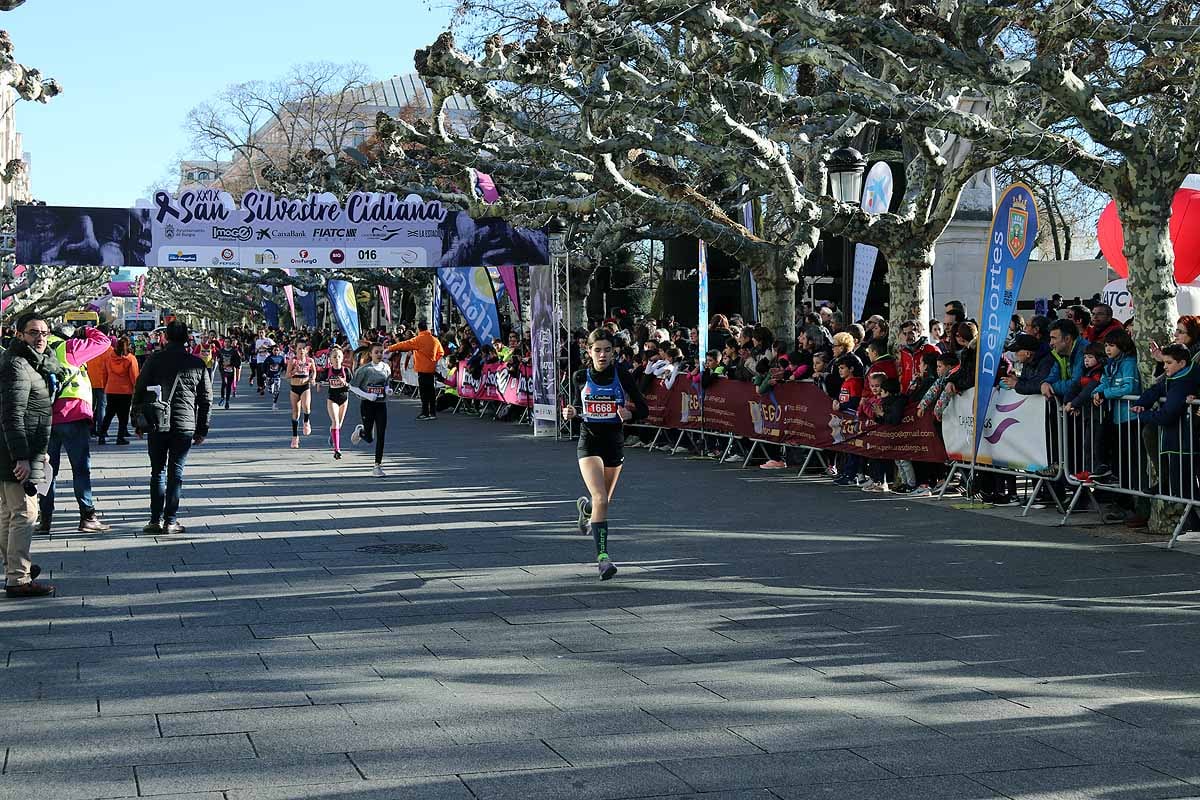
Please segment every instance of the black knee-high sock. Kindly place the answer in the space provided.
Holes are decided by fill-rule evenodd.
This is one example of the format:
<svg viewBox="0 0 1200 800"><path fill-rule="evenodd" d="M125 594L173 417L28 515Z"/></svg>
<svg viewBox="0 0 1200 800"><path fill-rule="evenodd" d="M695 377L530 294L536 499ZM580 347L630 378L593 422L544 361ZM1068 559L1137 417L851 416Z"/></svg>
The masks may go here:
<svg viewBox="0 0 1200 800"><path fill-rule="evenodd" d="M305 412L303 415L303 419L305 423L309 423L311 418L311 413Z"/></svg>
<svg viewBox="0 0 1200 800"><path fill-rule="evenodd" d="M596 548L597 557L603 556L607 556L608 521L590 523L591 531Z"/></svg>
<svg viewBox="0 0 1200 800"><path fill-rule="evenodd" d="M295 418L291 419L291 424L293 437L298 436L298 429L299 419Z"/></svg>

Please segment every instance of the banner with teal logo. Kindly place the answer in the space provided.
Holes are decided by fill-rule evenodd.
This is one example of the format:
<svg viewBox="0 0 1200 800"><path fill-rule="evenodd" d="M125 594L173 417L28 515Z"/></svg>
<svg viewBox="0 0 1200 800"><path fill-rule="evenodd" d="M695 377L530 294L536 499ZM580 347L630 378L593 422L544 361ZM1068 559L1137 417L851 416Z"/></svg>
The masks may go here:
<svg viewBox="0 0 1200 800"><path fill-rule="evenodd" d="M1037 209L1030 189L1019 182L1005 190L998 204L989 237L987 257L981 289L980 323L975 382L977 388L973 418L973 455L978 454L980 441L987 426L980 423L986 414L995 387L1003 349L1031 253L1037 237L1038 225Z"/></svg>
<svg viewBox="0 0 1200 800"><path fill-rule="evenodd" d="M361 331L356 299L353 286L350 282L343 280L329 280L327 287L328 294L332 309L340 329L344 333L352 347L356 347L361 337Z"/></svg>
<svg viewBox="0 0 1200 800"><path fill-rule="evenodd" d="M492 279L487 267L453 267L439 269L437 273L439 280L451 297L470 326L480 344L490 344L501 336L501 329Z"/></svg>

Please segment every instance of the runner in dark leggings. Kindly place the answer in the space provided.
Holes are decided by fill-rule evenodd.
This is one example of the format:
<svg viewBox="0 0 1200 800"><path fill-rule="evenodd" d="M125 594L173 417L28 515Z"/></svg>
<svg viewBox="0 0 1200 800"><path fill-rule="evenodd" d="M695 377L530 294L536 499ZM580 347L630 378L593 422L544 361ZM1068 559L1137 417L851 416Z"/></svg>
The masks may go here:
<svg viewBox="0 0 1200 800"><path fill-rule="evenodd" d="M242 360L240 351L231 339L227 339L225 345L217 352L217 359L221 375L221 400L225 409L229 409L236 384L237 376L241 366Z"/></svg>
<svg viewBox="0 0 1200 800"><path fill-rule="evenodd" d="M578 522L581 532L590 532L595 543L597 563L601 580L608 580L618 572L608 555L608 511L623 465L623 424L645 418L649 410L631 375L616 368L613 335L604 329L597 329L588 336L587 349L590 365L578 370L572 378L572 403L563 409L564 420L580 418L581 422L577 453L580 472L590 495L577 499Z"/></svg>
<svg viewBox="0 0 1200 800"><path fill-rule="evenodd" d="M387 421L387 396L393 392L390 387L391 366L383 361L383 345L374 343L370 348L370 361L357 369L350 381L349 391L363 399L360 405L360 414L362 421L351 435L352 444L357 444L361 441L375 442L375 466L373 472L374 477L386 477L382 467Z"/></svg>

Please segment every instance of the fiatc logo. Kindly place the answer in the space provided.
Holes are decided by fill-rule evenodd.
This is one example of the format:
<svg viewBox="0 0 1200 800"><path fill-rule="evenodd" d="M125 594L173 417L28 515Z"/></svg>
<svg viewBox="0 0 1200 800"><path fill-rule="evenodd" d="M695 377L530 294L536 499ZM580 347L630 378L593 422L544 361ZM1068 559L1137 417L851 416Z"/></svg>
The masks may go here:
<svg viewBox="0 0 1200 800"><path fill-rule="evenodd" d="M340 249L332 249L329 255L329 258L332 264L339 265L343 263L345 259L345 253Z"/></svg>
<svg viewBox="0 0 1200 800"><path fill-rule="evenodd" d="M316 257L311 257L309 251L306 249L302 249L298 251L297 257L290 258L290 263L295 264L300 264L315 265L317 261Z"/></svg>
<svg viewBox="0 0 1200 800"><path fill-rule="evenodd" d="M174 253L168 254L168 262L171 263L197 262L198 256L196 253L186 253L180 250Z"/></svg>

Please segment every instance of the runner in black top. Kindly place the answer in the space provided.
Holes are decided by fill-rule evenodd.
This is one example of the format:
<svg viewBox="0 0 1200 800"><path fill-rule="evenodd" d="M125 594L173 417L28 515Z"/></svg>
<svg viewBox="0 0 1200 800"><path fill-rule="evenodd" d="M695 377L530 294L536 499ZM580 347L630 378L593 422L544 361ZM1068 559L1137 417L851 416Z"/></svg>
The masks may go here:
<svg viewBox="0 0 1200 800"><path fill-rule="evenodd" d="M327 402L327 409L330 420L330 442L335 460L341 459L340 438L342 427L348 406L348 397L351 372L344 364L344 351L339 347L335 347L330 350L327 372L327 383L329 391Z"/></svg>
<svg viewBox="0 0 1200 800"><path fill-rule="evenodd" d="M623 464L623 424L647 417L648 410L643 396L630 376L616 369L613 337L607 330L597 329L588 336L587 351L591 364L576 372L572 379L572 404L563 409L564 419L581 418L581 424L577 452L580 471L591 497L578 498L579 526L582 532L590 530L596 547L597 562L601 580L608 580L616 574L617 568L610 560L607 550L608 528L607 513Z"/></svg>
<svg viewBox="0 0 1200 800"><path fill-rule="evenodd" d="M221 399L225 409L230 409L230 398L234 395L238 375L240 371L242 360L241 352L232 337L228 337L223 346L217 351L217 360L221 374Z"/></svg>

